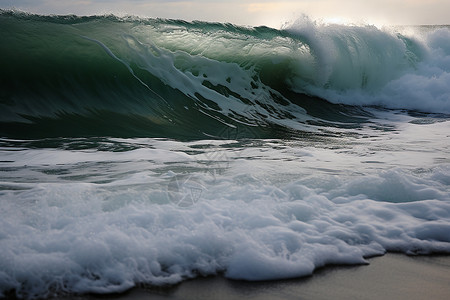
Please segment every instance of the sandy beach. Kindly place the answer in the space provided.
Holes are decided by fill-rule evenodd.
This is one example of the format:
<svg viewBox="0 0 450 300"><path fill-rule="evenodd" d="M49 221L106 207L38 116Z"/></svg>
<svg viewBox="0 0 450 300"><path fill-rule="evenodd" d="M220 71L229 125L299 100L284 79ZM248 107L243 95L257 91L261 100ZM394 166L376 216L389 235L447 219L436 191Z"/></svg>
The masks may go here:
<svg viewBox="0 0 450 300"><path fill-rule="evenodd" d="M334 266L323 268L317 271L310 277L288 280L261 282L250 282L229 280L220 276L189 280L172 287L158 288L136 288L126 293L118 295L94 295L82 297L73 297L69 299L121 299L125 300L162 299L251 299L265 300L286 299L401 299L409 300L420 299L448 299L450 292L450 256L408 256L400 254L388 254L384 256L369 259L370 265L352 266Z"/></svg>

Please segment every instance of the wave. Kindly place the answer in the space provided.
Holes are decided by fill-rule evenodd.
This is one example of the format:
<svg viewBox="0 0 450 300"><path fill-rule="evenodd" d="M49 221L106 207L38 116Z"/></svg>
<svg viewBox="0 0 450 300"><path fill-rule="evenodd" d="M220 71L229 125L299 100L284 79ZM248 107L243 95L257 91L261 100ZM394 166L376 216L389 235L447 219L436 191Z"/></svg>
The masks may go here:
<svg viewBox="0 0 450 300"><path fill-rule="evenodd" d="M2 66L0 104L1 135L12 137L73 136L139 136L189 138L200 138L222 135L216 131L225 125L237 135L250 137L289 134L311 130L311 124L341 125L357 123L368 115L359 107L374 106L450 114L450 31L448 27L417 27L414 34L406 34L407 28L381 29L371 26L324 25L303 18L280 30L264 27L247 28L227 24L109 16L44 16L1 10L0 17L0 59Z"/></svg>

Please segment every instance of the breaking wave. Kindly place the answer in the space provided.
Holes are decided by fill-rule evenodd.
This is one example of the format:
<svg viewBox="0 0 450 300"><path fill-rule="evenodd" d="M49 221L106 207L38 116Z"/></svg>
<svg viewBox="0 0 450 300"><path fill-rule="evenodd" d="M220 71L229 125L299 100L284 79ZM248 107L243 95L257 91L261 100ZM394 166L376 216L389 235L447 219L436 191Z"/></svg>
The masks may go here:
<svg viewBox="0 0 450 300"><path fill-rule="evenodd" d="M312 123L351 123L366 114L357 107L372 106L450 114L450 30L446 27L391 28L382 30L372 26L351 26L319 24L304 18L280 30L265 27L245 28L228 24L107 16L80 17L76 16L41 16L3 10L0 15L1 33L0 59L2 66L0 103L1 135L13 137L71 136L140 136L186 138L203 138L217 135L216 128L224 124L231 128L248 127L263 137L281 133L309 130Z"/></svg>

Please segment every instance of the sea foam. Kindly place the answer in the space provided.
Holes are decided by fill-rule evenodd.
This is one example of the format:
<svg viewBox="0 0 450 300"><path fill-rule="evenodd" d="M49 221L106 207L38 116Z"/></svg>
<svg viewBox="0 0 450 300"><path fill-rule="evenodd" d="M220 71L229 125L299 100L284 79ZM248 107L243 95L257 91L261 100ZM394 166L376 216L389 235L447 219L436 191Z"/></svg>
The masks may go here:
<svg viewBox="0 0 450 300"><path fill-rule="evenodd" d="M367 257L383 254L387 251L398 251L411 254L450 253L450 212L449 193L438 187L417 189L416 184L406 183L404 187L417 193L426 200L398 203L384 202L351 189L352 185L373 185L374 179L389 180L390 174L381 175L377 178L362 178L357 182L337 182L339 188L319 192L300 183L293 183L280 189L278 194L283 196L274 198L272 186L236 186L236 178L230 178L214 189L204 193L205 200L189 208L182 208L167 204L156 204L151 200L157 197L158 191L146 191L139 197L133 197L133 191L128 196L109 190L101 185L85 184L39 184L29 191L2 193L1 244L2 249L0 285L3 292L15 289L19 297L49 296L53 291L105 293L125 291L138 283L155 284L172 284L187 278L224 272L231 279L266 280L297 277L311 274L316 268L329 264L365 264ZM371 188L383 196L392 197L392 190L381 185ZM415 178L425 186L425 179ZM397 176L402 176L402 171L396 170Z"/></svg>
<svg viewBox="0 0 450 300"><path fill-rule="evenodd" d="M365 152L373 146L369 142L355 147L321 148L274 140L261 141L254 147L226 147L230 141L200 141L189 143L148 139L114 139L108 142L142 145L140 149L118 152L107 152L87 150L31 149L2 150L4 176L0 196L0 287L3 295L11 291L24 298L47 297L57 293L107 293L124 291L138 284L174 284L185 279L221 273L232 279L255 280L271 280L309 275L317 268L331 264L367 264L366 258L392 251L414 254L450 253L450 192L448 188L450 169L448 164L434 164L425 160L412 168L408 160L396 160L397 167L387 168L394 156L426 155L420 149L400 150L392 148L372 154ZM446 130L445 124L420 125L406 122L403 139L408 142L408 129L427 128L437 136ZM207 152L220 150L228 160L226 166L208 160ZM197 194L198 200L187 205L180 205L170 197L192 197ZM183 189L172 185L174 176L179 176ZM45 157L56 157L53 162ZM438 151L432 155L441 157ZM336 155L342 159L332 159Z"/></svg>

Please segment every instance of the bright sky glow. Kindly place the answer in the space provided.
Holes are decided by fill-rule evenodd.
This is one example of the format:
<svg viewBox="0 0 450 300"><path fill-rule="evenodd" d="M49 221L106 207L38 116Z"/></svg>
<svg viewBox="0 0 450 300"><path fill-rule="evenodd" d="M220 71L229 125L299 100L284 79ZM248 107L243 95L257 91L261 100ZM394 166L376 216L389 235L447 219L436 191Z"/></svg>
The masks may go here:
<svg viewBox="0 0 450 300"><path fill-rule="evenodd" d="M189 0L96 0L0 0L0 8L14 8L34 13L47 14L67 14L88 15L113 13L117 15L135 15L145 17L156 17L177 19L228 22L243 25L265 25L277 28L305 14L316 20L338 23L365 23L379 25L399 25L450 24L450 0L379 0L373 1L351 0L311 0L295 1L283 0L279 1L271 0L260 1L252 0Z"/></svg>

